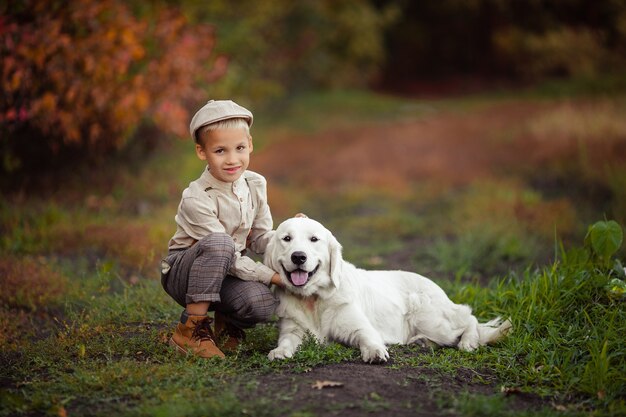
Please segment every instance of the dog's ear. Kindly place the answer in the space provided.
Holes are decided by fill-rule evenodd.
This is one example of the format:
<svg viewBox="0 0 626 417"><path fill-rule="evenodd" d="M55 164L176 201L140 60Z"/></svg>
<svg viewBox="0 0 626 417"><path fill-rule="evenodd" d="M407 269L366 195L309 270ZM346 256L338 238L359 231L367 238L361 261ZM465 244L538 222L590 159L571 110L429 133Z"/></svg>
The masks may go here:
<svg viewBox="0 0 626 417"><path fill-rule="evenodd" d="M341 246L334 236L331 235L329 243L329 257L330 261L329 272L331 280L334 286L338 288L340 284L340 280L342 272L343 267L342 248Z"/></svg>
<svg viewBox="0 0 626 417"><path fill-rule="evenodd" d="M274 265L274 261L275 255L274 256L275 246L275 232L274 234L270 239L266 247L264 255L263 263L267 266L272 269L277 270Z"/></svg>

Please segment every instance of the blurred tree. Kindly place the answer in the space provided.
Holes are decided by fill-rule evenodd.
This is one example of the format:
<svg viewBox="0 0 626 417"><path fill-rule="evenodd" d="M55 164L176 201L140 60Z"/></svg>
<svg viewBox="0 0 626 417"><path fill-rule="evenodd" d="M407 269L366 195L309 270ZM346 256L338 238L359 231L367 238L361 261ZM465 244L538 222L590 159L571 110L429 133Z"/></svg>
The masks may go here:
<svg viewBox="0 0 626 417"><path fill-rule="evenodd" d="M288 92L312 88L357 87L367 86L379 73L385 60L384 31L398 18L397 7L393 5L377 8L368 0L346 0L342 1L326 0L276 0L269 2L243 0L233 3L227 0L214 0L210 2L199 2L188 0L181 4L190 21L215 25L219 41L215 51L229 58L229 70L227 75L209 89L211 95L221 97L233 95L240 95L255 101L262 101L278 97Z"/></svg>
<svg viewBox="0 0 626 417"><path fill-rule="evenodd" d="M45 168L45 163L71 151L72 156L96 158L107 152L124 146L142 121L149 121L165 131L180 136L187 136L188 112L186 108L190 100L200 100L202 92L197 89L198 82L210 83L226 70L220 59L211 69L208 65L214 46L214 35L211 27L206 25L189 25L184 16L175 10L164 6L151 9L150 16L136 17L123 0L72 0L66 1L24 0L10 1L0 7L0 81L3 91L0 112L1 153L0 170L6 172Z"/></svg>
<svg viewBox="0 0 626 417"><path fill-rule="evenodd" d="M626 0L543 0L521 1L499 0L442 0L435 2L403 0L373 0L379 7L396 6L401 12L401 19L387 32L386 43L389 58L384 72L387 83L403 85L409 80L461 75L530 77L594 75L609 72L623 72L626 67Z"/></svg>

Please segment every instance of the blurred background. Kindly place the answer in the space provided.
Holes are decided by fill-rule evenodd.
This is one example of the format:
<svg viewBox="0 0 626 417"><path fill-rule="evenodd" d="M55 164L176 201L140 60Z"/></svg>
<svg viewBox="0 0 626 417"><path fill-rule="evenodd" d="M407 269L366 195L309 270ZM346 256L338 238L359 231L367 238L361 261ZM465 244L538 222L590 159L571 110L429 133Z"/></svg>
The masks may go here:
<svg viewBox="0 0 626 417"><path fill-rule="evenodd" d="M200 1L71 0L67 1L9 0L0 5L0 78L3 92L0 104L0 273L13 292L2 292L3 304L12 308L36 308L62 296L73 277L106 267L126 282L158 278L156 267L175 228L173 218L182 191L203 169L188 136L189 117L208 99L232 99L255 112L253 169L267 176L275 223L301 211L320 220L339 236L349 260L366 267L411 269L441 277L480 281L555 260L562 245L581 244L590 223L606 218L626 221L626 2L622 0L564 1L446 0L426 2L403 0Z"/></svg>
<svg viewBox="0 0 626 417"><path fill-rule="evenodd" d="M311 415L297 394L292 372L308 372L316 365L357 360L354 351L312 346L301 355L309 360L270 365L265 356L278 337L274 321L250 331L244 349L221 364L175 357L167 342L181 309L160 287L159 263L176 228L174 217L184 188L204 170L187 131L191 115L209 99L232 99L254 112L252 170L265 175L275 225L301 211L324 223L344 246L344 258L362 268L413 270L436 280L455 302L470 304L484 320L498 314L521 321L517 331L503 347L468 356L453 350L419 353L395 350L393 368L424 366L425 371L396 378L399 384L429 383L428 402L386 394L382 386L358 401L323 401L332 412L364 410L389 414L388 403L424 412L429 401L446 413L478 415L555 414L617 415L624 407L624 249L622 229L626 222L626 0L297 0L183 0L1 0L0 13L0 415L251 415L302 415ZM280 374L290 381L267 391L267 381ZM478 382L481 394L493 387L501 395L470 394ZM517 400L540 401L548 408L540 410Z"/></svg>

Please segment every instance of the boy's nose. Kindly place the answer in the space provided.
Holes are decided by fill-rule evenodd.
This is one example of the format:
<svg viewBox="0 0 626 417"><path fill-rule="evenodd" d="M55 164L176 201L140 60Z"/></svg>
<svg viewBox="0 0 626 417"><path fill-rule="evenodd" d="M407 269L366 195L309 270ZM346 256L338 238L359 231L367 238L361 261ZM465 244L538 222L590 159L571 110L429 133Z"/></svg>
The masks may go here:
<svg viewBox="0 0 626 417"><path fill-rule="evenodd" d="M228 153L226 157L226 163L231 164L236 162L236 156L234 154L230 153Z"/></svg>

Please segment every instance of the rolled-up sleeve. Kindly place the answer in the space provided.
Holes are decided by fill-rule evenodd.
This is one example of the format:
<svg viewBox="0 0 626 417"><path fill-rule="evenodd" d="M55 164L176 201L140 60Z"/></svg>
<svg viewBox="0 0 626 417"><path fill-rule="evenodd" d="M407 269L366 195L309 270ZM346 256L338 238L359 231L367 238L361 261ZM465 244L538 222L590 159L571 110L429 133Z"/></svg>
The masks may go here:
<svg viewBox="0 0 626 417"><path fill-rule="evenodd" d="M247 256L243 256L240 252L236 252L235 256L236 256L230 271L231 274L243 280L250 281L256 281L268 284L270 283L271 279L275 272L271 269L263 264L255 261Z"/></svg>

